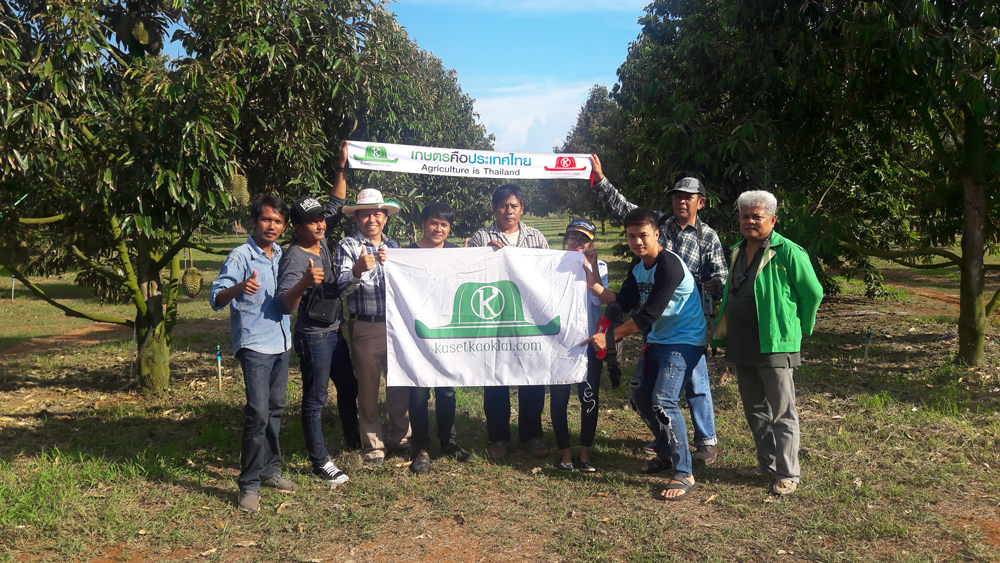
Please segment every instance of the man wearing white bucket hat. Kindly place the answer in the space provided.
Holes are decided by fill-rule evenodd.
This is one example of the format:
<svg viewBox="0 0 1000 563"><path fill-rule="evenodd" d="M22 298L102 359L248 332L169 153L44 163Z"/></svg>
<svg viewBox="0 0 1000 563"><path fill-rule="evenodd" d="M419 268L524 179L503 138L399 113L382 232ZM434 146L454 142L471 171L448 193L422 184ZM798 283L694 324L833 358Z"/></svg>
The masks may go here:
<svg viewBox="0 0 1000 563"><path fill-rule="evenodd" d="M334 259L340 290L346 300L350 316L348 323L351 338L350 350L358 381L358 413L364 460L371 465L380 465L384 459L386 451L378 409L378 398L382 372L386 371L387 350L386 339L386 291L383 264L385 260L385 248L399 248L398 244L384 235L383 230L390 216L400 210L400 205L391 201L384 201L381 192L375 189L364 189L359 192L356 202L344 206L343 213L348 216L354 215L359 230L354 235L344 238L339 242ZM408 410L409 393L407 388L386 387L386 403L389 417L388 450L405 450L409 449L410 429Z"/></svg>

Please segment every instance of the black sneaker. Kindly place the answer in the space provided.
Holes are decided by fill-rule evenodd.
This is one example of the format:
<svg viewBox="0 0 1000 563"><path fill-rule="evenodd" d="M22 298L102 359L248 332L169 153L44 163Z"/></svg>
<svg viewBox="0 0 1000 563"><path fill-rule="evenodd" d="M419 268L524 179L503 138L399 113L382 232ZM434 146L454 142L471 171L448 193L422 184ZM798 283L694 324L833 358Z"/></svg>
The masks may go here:
<svg viewBox="0 0 1000 563"><path fill-rule="evenodd" d="M429 473L430 461L429 454L426 452L420 452L415 457L409 467L411 472L418 475L425 475Z"/></svg>
<svg viewBox="0 0 1000 563"><path fill-rule="evenodd" d="M333 485L341 484L348 481L349 477L341 471L331 462L327 461L324 465L318 468L314 467L313 470L313 474L326 483Z"/></svg>
<svg viewBox="0 0 1000 563"><path fill-rule="evenodd" d="M442 447L442 452L447 455L453 456L460 462L466 462L473 458L474 454L457 444L454 444Z"/></svg>

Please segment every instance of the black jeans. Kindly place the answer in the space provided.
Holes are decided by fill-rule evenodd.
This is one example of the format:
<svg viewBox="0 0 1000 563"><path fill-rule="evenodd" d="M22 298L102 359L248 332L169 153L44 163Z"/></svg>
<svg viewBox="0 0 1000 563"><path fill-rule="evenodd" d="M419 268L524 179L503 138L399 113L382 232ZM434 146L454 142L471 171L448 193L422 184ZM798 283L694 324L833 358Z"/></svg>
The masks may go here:
<svg viewBox="0 0 1000 563"><path fill-rule="evenodd" d="M357 413L357 382L350 363L348 347L339 332L333 331L321 335L295 334L293 340L295 350L300 359L302 378L302 401L301 418L306 447L310 460L316 468L328 462L328 455L322 430L322 412L327 404L329 383L332 376L337 392L338 409L345 439L349 447L360 446Z"/></svg>
<svg viewBox="0 0 1000 563"><path fill-rule="evenodd" d="M277 354L265 354L242 347L235 355L240 362L244 376L246 403L244 411L241 452L241 472L238 478L238 484L241 491L254 491L258 489L262 478L278 475L281 459L279 440L281 416L286 405L287 372L290 350Z"/></svg>
<svg viewBox="0 0 1000 563"><path fill-rule="evenodd" d="M415 452L427 452L430 446L428 405L430 397L430 388L420 387L411 387L409 391L409 407L411 431L411 443ZM456 389L452 387L435 387L437 432L443 451L456 443L455 415L456 411Z"/></svg>
<svg viewBox="0 0 1000 563"><path fill-rule="evenodd" d="M488 438L490 442L503 441L507 443L511 439L510 424L510 400L509 387L505 386L484 387L484 411L487 423ZM545 392L545 386L540 385L532 386L518 386L519 408L518 416L519 438L522 443L537 438L542 438L543 434L541 415L544 408Z"/></svg>
<svg viewBox="0 0 1000 563"><path fill-rule="evenodd" d="M596 358L596 352L589 346L588 353L587 380L577 385L579 399L581 406L580 446L588 447L592 446L596 433L599 409L599 390L603 361ZM558 449L570 449L570 439L567 414L572 385L551 385L550 390L551 397L550 410L553 429L556 439Z"/></svg>

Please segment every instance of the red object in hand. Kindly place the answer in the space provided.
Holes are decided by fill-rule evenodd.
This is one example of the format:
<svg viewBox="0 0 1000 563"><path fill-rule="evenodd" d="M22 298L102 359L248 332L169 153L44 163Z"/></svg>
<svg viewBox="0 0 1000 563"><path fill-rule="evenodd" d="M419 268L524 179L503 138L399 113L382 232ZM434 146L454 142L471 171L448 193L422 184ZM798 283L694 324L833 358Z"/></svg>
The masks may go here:
<svg viewBox="0 0 1000 563"><path fill-rule="evenodd" d="M606 334L610 328L611 324L611 321L605 317L601 317L597 326L596 334ZM597 359L602 359L605 357L607 349L607 340L606 342L606 346L604 349L597 351L596 356Z"/></svg>

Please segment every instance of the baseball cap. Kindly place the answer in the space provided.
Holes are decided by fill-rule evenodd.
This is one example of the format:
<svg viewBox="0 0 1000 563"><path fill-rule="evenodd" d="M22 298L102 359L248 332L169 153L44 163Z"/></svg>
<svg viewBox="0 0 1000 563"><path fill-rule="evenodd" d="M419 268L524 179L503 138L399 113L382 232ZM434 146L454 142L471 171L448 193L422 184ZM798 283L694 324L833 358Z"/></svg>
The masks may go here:
<svg viewBox="0 0 1000 563"><path fill-rule="evenodd" d="M672 189L667 192L667 196L675 192L681 192L694 194L696 193L702 196L706 195L705 187L698 179L691 177L685 177L676 183Z"/></svg>
<svg viewBox="0 0 1000 563"><path fill-rule="evenodd" d="M320 202L314 198L310 197L304 197L295 201L290 212L290 219L293 224L302 224L310 222L324 213L324 207Z"/></svg>
<svg viewBox="0 0 1000 563"><path fill-rule="evenodd" d="M569 231L577 231L586 234L592 241L596 235L596 228L593 222L585 218L577 218L572 220L566 228L566 232L557 235L564 238Z"/></svg>

